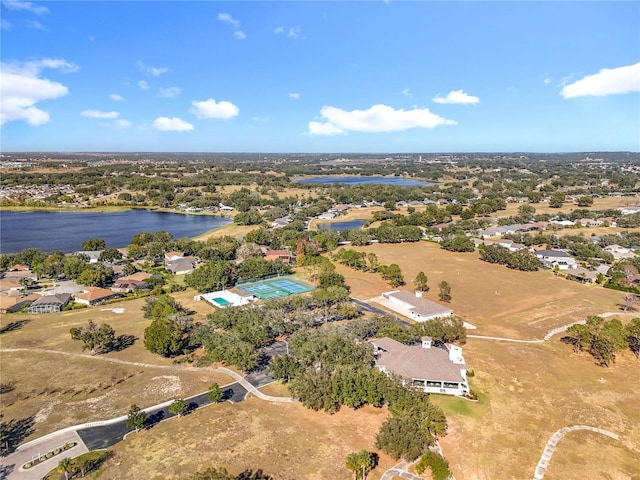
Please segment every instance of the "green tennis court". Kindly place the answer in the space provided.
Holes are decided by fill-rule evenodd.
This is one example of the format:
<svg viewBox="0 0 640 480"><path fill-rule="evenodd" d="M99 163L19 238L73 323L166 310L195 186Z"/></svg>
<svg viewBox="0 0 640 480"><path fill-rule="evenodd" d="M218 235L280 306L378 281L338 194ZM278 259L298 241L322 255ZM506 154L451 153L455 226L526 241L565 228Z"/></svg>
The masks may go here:
<svg viewBox="0 0 640 480"><path fill-rule="evenodd" d="M251 293L261 300L266 300L285 297L288 296L307 292L315 289L313 287L293 279L289 278L277 278L279 279L267 280L262 282L258 282L250 284L245 284L238 286L238 287Z"/></svg>

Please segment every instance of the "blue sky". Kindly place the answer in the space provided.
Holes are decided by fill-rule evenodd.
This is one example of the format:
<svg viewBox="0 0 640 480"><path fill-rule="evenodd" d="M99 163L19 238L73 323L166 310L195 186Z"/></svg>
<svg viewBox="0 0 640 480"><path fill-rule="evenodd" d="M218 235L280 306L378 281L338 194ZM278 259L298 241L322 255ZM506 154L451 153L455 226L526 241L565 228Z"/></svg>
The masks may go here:
<svg viewBox="0 0 640 480"><path fill-rule="evenodd" d="M363 2L341 2L85 1L37 2L1 0L1 147L3 151L184 151L213 152L412 152L533 151L542 152L640 150L640 2Z"/></svg>

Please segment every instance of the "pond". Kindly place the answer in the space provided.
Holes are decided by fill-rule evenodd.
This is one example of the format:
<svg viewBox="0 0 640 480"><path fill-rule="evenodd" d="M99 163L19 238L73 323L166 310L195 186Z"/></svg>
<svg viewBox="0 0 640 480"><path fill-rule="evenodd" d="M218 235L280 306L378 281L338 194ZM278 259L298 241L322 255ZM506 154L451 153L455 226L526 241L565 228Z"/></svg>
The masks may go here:
<svg viewBox="0 0 640 480"><path fill-rule="evenodd" d="M385 184L399 186L423 186L434 185L437 183L408 178L396 177L372 176L312 176L314 177L294 178L293 182L312 184L339 184L348 185L371 184Z"/></svg>
<svg viewBox="0 0 640 480"><path fill-rule="evenodd" d="M348 221L318 224L318 229L327 229L340 231L345 230L356 229L360 229L366 222L366 220L352 220Z"/></svg>
<svg viewBox="0 0 640 480"><path fill-rule="evenodd" d="M129 210L111 213L56 211L18 211L0 210L0 253L15 253L28 248L37 248L45 252L60 251L67 253L81 250L81 243L91 238L104 238L107 248L116 248L128 246L135 233L163 231L171 232L175 239L186 237L194 237L231 223L232 219L223 216L201 215L192 215L144 210Z"/></svg>

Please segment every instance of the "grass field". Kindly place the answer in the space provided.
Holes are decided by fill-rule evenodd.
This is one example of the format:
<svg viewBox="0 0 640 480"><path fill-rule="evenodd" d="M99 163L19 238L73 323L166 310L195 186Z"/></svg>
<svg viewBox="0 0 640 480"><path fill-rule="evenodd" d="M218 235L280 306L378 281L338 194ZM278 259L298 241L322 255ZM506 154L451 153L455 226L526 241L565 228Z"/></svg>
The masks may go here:
<svg viewBox="0 0 640 480"><path fill-rule="evenodd" d="M399 264L407 284L404 288L412 290L412 281L421 270L429 279L430 291L424 293L424 297L438 302L438 284L444 280L451 285L452 300L450 305L454 312L478 327L477 334L526 339L541 338L551 329L583 318L588 315L618 311L624 294L597 286L584 285L554 276L551 271L523 272L509 269L504 266L482 262L477 253L456 253L443 250L435 242L418 242L400 245L376 244L365 247L352 247L357 250L376 254L381 264ZM339 265L337 270L343 274L355 297L365 299L379 296L381 292L393 289L377 274L358 272Z"/></svg>
<svg viewBox="0 0 640 480"><path fill-rule="evenodd" d="M585 424L611 430L621 435L620 442L585 432L573 432L560 441L545 479L578 479L589 478L640 479L640 384L638 375L640 364L629 351L622 353L611 368L597 367L588 354L575 354L556 337L543 344L518 344L470 338L464 348L467 365L477 373L470 385L481 395L478 403L435 395L433 400L444 408L450 423L449 434L440 442L458 480L511 479L531 478L546 442L555 431L565 426ZM443 251L437 244L422 242L416 244L392 245L374 245L356 249L376 253L382 264L398 263L411 291L412 281L420 270L427 274L431 290L424 296L438 302L438 283L445 279L452 287L452 310L479 327L474 334L524 339L542 338L548 330L591 315L606 312L619 312L621 320L630 318L617 308L623 294L596 286L587 286L556 277L549 271L526 273L479 261L477 253L462 254ZM355 272L339 265L338 271L344 274L354 296L367 299L391 288L375 274ZM576 457L581 459L577 465L572 461Z"/></svg>
<svg viewBox="0 0 640 480"><path fill-rule="evenodd" d="M172 478L186 479L195 472L211 466L223 466L235 474L247 469L259 469L279 480L304 479L308 480L349 479L353 476L344 466L347 453L364 449L372 450L372 440L387 415L386 409L367 407L357 410L344 408L334 415L308 410L300 404L276 404L251 398L237 405L221 404L200 410L182 418L161 423L152 429L129 437L113 448L114 457L106 463L101 479L143 478L151 480ZM368 477L375 480L396 462L380 453L380 465Z"/></svg>

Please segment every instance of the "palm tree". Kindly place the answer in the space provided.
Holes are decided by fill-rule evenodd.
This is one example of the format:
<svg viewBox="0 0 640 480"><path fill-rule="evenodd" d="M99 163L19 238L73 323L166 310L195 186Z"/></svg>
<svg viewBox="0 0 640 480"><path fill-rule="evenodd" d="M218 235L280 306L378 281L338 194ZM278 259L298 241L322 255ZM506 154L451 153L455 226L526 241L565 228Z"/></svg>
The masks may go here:
<svg viewBox="0 0 640 480"><path fill-rule="evenodd" d="M58 468L63 471L66 480L70 479L69 478L69 473L71 473L73 469L73 464L72 460L68 457L66 457L59 461Z"/></svg>

